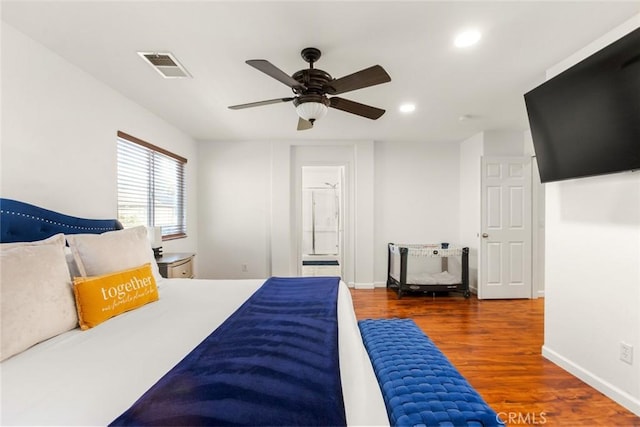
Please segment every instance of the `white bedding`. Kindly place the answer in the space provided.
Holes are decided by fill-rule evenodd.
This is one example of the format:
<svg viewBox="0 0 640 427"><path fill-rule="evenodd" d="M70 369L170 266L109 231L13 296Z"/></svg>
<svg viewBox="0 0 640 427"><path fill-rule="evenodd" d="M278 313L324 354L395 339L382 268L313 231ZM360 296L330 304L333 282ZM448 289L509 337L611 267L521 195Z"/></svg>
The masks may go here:
<svg viewBox="0 0 640 427"><path fill-rule="evenodd" d="M87 331L75 329L45 341L1 363L0 367L1 389L1 425L106 425L123 412L161 377L187 354L230 315L262 284L264 280L236 280L230 281L187 279L164 279L159 283L160 300L116 317ZM348 425L389 425L382 396L358 329L350 293L345 284L341 282L338 303L340 369Z"/></svg>

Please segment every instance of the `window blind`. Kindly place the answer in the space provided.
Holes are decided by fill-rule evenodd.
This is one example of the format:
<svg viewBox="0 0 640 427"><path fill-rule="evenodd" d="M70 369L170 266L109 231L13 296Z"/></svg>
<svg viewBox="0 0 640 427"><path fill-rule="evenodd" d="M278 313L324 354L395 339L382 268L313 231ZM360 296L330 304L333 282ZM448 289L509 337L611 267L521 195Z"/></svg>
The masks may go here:
<svg viewBox="0 0 640 427"><path fill-rule="evenodd" d="M187 160L179 156L122 132L118 132L117 146L118 168L118 218L125 227L144 225L161 227L163 239L186 237L186 210L184 201L185 187L184 171Z"/></svg>

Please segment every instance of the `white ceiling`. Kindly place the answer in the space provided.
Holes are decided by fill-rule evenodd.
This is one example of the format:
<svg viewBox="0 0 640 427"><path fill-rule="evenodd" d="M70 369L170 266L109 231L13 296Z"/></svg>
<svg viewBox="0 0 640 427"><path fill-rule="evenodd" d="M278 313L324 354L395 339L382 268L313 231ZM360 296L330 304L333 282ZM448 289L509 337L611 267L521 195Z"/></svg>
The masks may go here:
<svg viewBox="0 0 640 427"><path fill-rule="evenodd" d="M137 103L199 140L308 139L353 139L387 141L460 141L484 129L526 130L526 112L522 95L542 82L545 70L640 12L640 1L435 2L413 1L321 1L251 2L243 1L2 1L2 20L36 40ZM246 59L266 59L289 74L308 66L300 56L301 48L315 46L324 53L316 66L337 78L379 63L393 77L390 83L346 93L342 97L388 110L376 122L333 109L310 130L296 132L297 116L291 102L235 111L226 106L292 95L290 88L245 64ZM186 80L164 79L140 59L136 51L171 51L194 77ZM478 28L483 35L479 45L463 51L452 46L455 33L467 28ZM409 101L418 105L413 115L403 115L398 110L399 104ZM468 120L458 120L463 115L473 116Z"/></svg>

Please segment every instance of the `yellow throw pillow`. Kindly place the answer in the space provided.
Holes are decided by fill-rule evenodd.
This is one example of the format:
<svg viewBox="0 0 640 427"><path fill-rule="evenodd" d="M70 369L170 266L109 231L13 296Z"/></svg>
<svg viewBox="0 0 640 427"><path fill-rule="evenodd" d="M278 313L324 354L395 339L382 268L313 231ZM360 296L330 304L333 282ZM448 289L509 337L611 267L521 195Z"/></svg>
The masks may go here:
<svg viewBox="0 0 640 427"><path fill-rule="evenodd" d="M84 330L94 327L107 320L124 312L137 308L150 302L158 301L158 294L157 285L151 269L151 263L142 266L97 277L74 277L74 292L80 327Z"/></svg>

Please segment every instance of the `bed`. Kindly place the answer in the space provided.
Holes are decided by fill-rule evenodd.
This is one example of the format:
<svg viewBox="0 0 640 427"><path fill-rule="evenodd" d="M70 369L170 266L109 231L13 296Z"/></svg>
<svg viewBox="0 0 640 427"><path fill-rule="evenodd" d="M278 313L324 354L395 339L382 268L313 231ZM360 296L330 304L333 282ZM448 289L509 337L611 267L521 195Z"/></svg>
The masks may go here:
<svg viewBox="0 0 640 427"><path fill-rule="evenodd" d="M469 248L447 244L402 244L388 243L388 258L387 287L397 291L398 298L402 298L404 292L462 292L465 298L470 297L469 283L468 260Z"/></svg>
<svg viewBox="0 0 640 427"><path fill-rule="evenodd" d="M265 280L234 280L164 279L159 276L150 245L140 251L141 231L122 230L118 221L75 218L13 200L0 199L0 233L2 262L2 313L3 359L0 366L1 384L1 425L109 425L132 408L197 348L216 332L265 287ZM379 386L357 324L349 291L342 281L336 287L337 338L339 361L339 375L346 425L389 425L389 420ZM112 277L110 271L121 269L141 274L136 266L143 263L145 272L155 279L157 298L106 319L94 320L79 291L71 291L71 276ZM38 298L43 289L66 274L65 288L56 283L63 296ZM78 321L68 309L70 301L83 307L79 329ZM148 283L134 278L127 287L137 287L136 299ZM5 342L13 336L21 344L5 350ZM35 307L35 316L26 309L34 300L45 305ZM23 328L31 321L38 324L35 333ZM111 290L118 293L115 287L102 288L105 301ZM128 237L124 242L113 236L123 236L126 231ZM23 297L21 286L32 295ZM76 286L87 284L81 279ZM17 319L4 319L14 314ZM65 310L57 309L64 302Z"/></svg>

